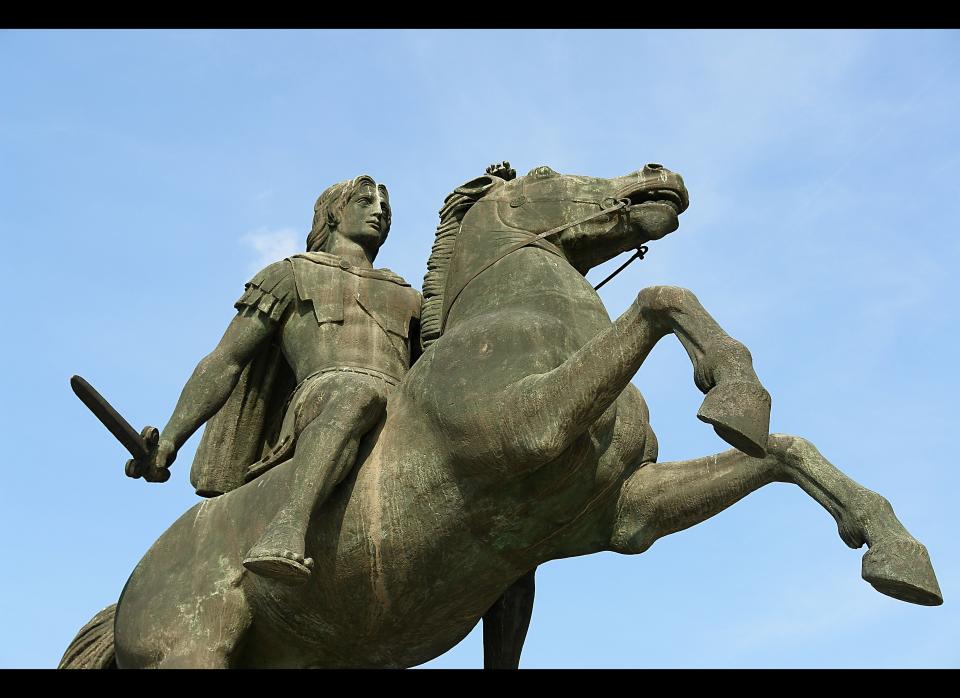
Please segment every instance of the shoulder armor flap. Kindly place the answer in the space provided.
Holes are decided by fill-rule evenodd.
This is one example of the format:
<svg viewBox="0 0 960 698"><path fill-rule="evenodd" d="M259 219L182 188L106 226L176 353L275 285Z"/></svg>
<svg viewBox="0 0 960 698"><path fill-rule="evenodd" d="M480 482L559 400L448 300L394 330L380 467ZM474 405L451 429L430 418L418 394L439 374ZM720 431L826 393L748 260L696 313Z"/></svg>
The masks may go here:
<svg viewBox="0 0 960 698"><path fill-rule="evenodd" d="M339 268L322 263L314 263L311 259L298 255L291 258L296 282L297 294L301 300L312 304L318 324L326 322L342 322L344 318L343 309L343 293L341 272Z"/></svg>

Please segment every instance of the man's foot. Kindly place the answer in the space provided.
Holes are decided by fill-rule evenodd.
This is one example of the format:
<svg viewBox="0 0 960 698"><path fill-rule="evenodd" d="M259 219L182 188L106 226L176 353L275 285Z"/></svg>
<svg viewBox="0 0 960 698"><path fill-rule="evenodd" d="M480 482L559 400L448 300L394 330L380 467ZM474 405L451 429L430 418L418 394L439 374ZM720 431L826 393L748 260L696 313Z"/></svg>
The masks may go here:
<svg viewBox="0 0 960 698"><path fill-rule="evenodd" d="M259 575L280 581L289 584L299 584L304 582L310 575L313 565L313 559L304 557L303 553L291 550L292 545L277 544L270 536L265 536L248 553L243 562L245 568Z"/></svg>
<svg viewBox="0 0 960 698"><path fill-rule="evenodd" d="M248 557L242 561L245 568L259 575L290 584L301 584L308 578L311 572L313 563L312 558L305 558L286 551L287 556L268 555L257 557Z"/></svg>

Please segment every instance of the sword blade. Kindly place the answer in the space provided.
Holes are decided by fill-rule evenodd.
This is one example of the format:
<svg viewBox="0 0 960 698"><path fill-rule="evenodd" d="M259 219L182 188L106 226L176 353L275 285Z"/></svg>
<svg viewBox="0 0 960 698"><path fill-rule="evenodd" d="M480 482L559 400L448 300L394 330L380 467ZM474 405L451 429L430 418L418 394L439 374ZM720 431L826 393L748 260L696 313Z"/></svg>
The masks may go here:
<svg viewBox="0 0 960 698"><path fill-rule="evenodd" d="M142 437L87 381L78 375L73 375L70 380L71 387L77 396L99 420L127 450L136 460L148 458L149 451Z"/></svg>

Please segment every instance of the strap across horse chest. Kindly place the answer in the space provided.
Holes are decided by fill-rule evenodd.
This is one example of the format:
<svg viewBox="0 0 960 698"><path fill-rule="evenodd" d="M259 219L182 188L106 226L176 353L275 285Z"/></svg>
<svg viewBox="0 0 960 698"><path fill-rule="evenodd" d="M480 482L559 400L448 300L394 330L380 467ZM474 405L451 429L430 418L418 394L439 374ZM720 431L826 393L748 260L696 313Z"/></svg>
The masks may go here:
<svg viewBox="0 0 960 698"><path fill-rule="evenodd" d="M603 208L598 212L564 224L548 230L512 245L470 275L444 303L446 310L443 314L440 333L444 331L448 315L458 297L470 283L495 264L510 254L533 244L559 232L602 216L609 216L613 214L618 214L631 204L629 199L619 199L615 205L609 208ZM626 267L629 263L638 258L642 259L646 248L641 248L634 256L597 286L595 290L606 283ZM563 257L560 253L547 249L550 253Z"/></svg>

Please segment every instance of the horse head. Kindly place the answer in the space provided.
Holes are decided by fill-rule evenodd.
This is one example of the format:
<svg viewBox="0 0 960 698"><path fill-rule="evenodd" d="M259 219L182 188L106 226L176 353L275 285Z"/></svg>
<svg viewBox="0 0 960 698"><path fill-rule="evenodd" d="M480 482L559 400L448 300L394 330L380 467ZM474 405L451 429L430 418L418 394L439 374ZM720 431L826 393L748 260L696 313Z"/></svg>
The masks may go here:
<svg viewBox="0 0 960 698"><path fill-rule="evenodd" d="M644 243L662 238L679 227L678 216L689 206L689 196L681 176L656 163L651 163L629 174L610 179L561 174L544 165L533 168L527 175L506 182L492 174L476 179L455 190L478 200L477 204L463 218L464 229L480 224L489 230L493 228L522 231L537 235L556 229L547 239L561 250L570 263L582 273L625 251L638 248Z"/></svg>
<svg viewBox="0 0 960 698"><path fill-rule="evenodd" d="M526 176L512 179L489 172L453 190L440 212L441 220L424 280L423 343L426 348L444 332L448 315L464 289L496 263L527 246L538 247L565 259L580 275L623 252L640 248L645 242L660 239L679 227L678 216L689 206L689 196L681 176L653 162L629 174L610 179L561 174L544 165L533 168Z"/></svg>

